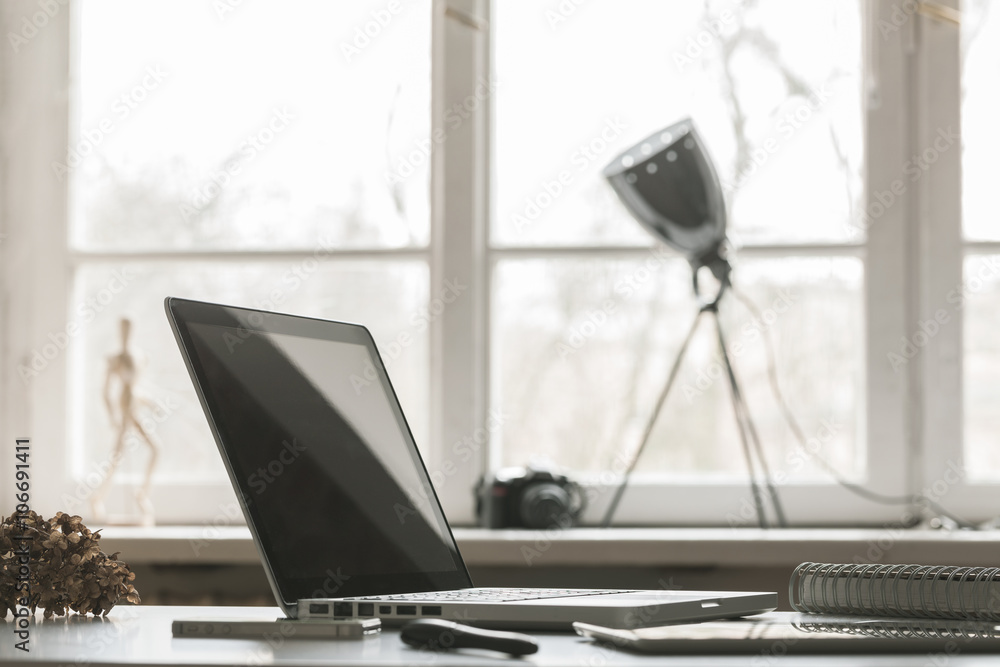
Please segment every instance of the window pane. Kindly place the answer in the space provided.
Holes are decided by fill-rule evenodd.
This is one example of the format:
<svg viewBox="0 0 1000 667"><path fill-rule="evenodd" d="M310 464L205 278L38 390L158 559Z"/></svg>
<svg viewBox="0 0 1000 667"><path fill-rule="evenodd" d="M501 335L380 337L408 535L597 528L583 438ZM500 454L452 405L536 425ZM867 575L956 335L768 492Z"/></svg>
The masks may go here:
<svg viewBox="0 0 1000 667"><path fill-rule="evenodd" d="M195 0L90 0L79 4L79 41L72 145L58 176L70 178L73 192L72 243L86 249L148 249L312 247L318 237L333 245L375 247L425 245L429 234L428 168L418 140L429 135L430 0L407 1L395 13L381 0L341 3L312 0L230 3Z"/></svg>
<svg viewBox="0 0 1000 667"><path fill-rule="evenodd" d="M961 288L955 294L956 307L961 307L964 314L964 420L965 470L971 479L997 481L1000 477L1000 448L996 446L997 434L1000 430L1000 385L996 382L1000 374L1000 338L996 335L1000 328L1000 256L976 256L966 257L964 269L965 279Z"/></svg>
<svg viewBox="0 0 1000 667"><path fill-rule="evenodd" d="M496 268L495 372L500 380L494 400L507 417L502 437L504 466L546 462L584 472L610 469L617 453L635 448L695 313L687 262L654 253L615 261L578 259L502 261ZM723 326L735 366L774 473L782 471L790 478L817 477L820 467L799 451L768 385L764 332L774 337L781 388L812 446L846 476L864 475L864 350L856 342L863 339L863 266L858 258L746 260L737 267L737 282L761 310L761 319L756 319L730 295L722 304ZM706 318L698 331L637 470L691 478L728 477L743 474L743 458L712 324Z"/></svg>
<svg viewBox="0 0 1000 667"><path fill-rule="evenodd" d="M307 259L297 262L216 263L176 262L150 264L92 264L79 269L69 321L80 327L80 333L70 339L71 435L75 458L73 470L91 471L97 462L109 459L114 436L102 398L108 357L120 351L120 318L127 317L133 322L129 349L139 360L137 392L149 400L140 407L139 422L148 427L163 448L156 474L156 481L184 481L225 480L225 473L201 408L164 314L163 299L168 295L200 299L365 324L373 332L418 444L425 446L428 436L428 409L427 266L422 261L320 263ZM136 451L121 461L122 479L137 482L147 459L145 451ZM112 400L117 396L118 384L113 385Z"/></svg>
<svg viewBox="0 0 1000 667"><path fill-rule="evenodd" d="M576 7L567 17L549 3L495 2L496 94L496 211L493 240L505 245L647 243L647 237L619 204L599 173L618 151L685 117L692 117L709 146L730 201L731 235L737 243L831 242L862 239L860 224L862 131L860 2L814 3L774 0L751 3L681 3L656 0L602 0L584 4L562 3L559 7Z"/></svg>
<svg viewBox="0 0 1000 667"><path fill-rule="evenodd" d="M971 239L1000 240L1000 222L997 217L995 199L996 157L1000 152L1000 135L997 131L997 120L1000 116L1000 92L996 85L996 76L1000 68L1000 12L994 3L983 0L967 0L962 3L963 12L962 29L962 78L963 196L963 219L965 235Z"/></svg>
<svg viewBox="0 0 1000 667"><path fill-rule="evenodd" d="M995 157L1000 149L1000 139L996 131L996 122L1000 114L1000 95L995 84L997 70L1000 66L1000 16L994 3L983 0L963 0L962 5L962 116L963 158L962 162L963 212L963 230L966 238L974 240L1000 240L1000 225L997 220L995 202ZM996 482L1000 477L1000 457L995 442L1000 421L997 417L997 371L1000 366L1000 353L996 333L1000 320L1000 256L973 255L965 258L964 277L956 307L962 307L964 329L963 388L965 469L971 480Z"/></svg>

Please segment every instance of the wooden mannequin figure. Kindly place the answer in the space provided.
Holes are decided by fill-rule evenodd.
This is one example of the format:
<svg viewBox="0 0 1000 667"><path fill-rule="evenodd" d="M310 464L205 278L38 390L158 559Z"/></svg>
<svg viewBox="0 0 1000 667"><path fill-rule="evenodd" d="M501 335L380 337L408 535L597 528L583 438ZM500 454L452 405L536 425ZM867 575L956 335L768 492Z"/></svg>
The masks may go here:
<svg viewBox="0 0 1000 667"><path fill-rule="evenodd" d="M138 419L138 409L140 401L135 392L137 371L135 358L128 348L132 324L128 318L122 318L120 322L121 352L108 357L108 364L103 393L104 402L112 425L116 433L114 448L107 467L107 472L100 486L91 497L91 506L96 521L105 521L107 517L104 505L104 499L110 489L112 478L125 453L126 435L133 429L140 439L146 443L150 453L143 483L135 494L140 513L140 525L152 526L154 522L153 507L149 497L152 475L157 461L159 448ZM117 403L112 400L112 388L116 383L119 387Z"/></svg>

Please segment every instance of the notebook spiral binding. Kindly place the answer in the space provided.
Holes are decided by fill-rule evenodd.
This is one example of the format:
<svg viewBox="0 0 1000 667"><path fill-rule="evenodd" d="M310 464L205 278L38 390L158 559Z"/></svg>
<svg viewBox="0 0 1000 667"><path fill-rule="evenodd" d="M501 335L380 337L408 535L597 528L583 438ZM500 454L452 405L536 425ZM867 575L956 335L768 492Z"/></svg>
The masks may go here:
<svg viewBox="0 0 1000 667"><path fill-rule="evenodd" d="M845 634L876 637L946 639L994 639L1000 637L1000 633L993 624L973 624L952 627L923 624L919 622L903 623L889 621L869 624L849 623L808 623L796 622L791 625L802 632L817 633Z"/></svg>
<svg viewBox="0 0 1000 667"><path fill-rule="evenodd" d="M795 569L789 583L789 602L796 611L810 613L851 614L1000 621L1000 568L989 567L897 565L873 564L840 564L804 562Z"/></svg>

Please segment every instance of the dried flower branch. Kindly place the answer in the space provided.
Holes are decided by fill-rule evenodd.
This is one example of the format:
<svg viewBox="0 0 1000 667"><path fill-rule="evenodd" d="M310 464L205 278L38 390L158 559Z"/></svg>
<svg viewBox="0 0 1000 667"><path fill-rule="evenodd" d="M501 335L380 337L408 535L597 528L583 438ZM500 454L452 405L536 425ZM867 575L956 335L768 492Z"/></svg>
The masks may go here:
<svg viewBox="0 0 1000 667"><path fill-rule="evenodd" d="M21 593L17 587L19 562L15 552L27 543L29 549L30 591L28 605L33 613L39 607L44 608L44 618L64 615L70 610L83 614L106 615L122 599L137 605L141 600L132 583L136 576L125 562L118 560L118 552L108 555L99 548L100 531L92 532L83 524L80 516L58 513L51 519L46 521L32 511L20 518L13 514L0 524L0 618L6 618L8 611L14 612ZM15 539L23 535L31 539Z"/></svg>

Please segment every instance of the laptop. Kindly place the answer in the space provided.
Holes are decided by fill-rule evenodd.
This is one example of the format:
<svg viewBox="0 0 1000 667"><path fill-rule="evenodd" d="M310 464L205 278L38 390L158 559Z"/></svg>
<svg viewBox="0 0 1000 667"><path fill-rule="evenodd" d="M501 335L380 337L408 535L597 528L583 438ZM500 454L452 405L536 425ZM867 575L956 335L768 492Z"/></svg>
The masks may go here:
<svg viewBox="0 0 1000 667"><path fill-rule="evenodd" d="M777 608L775 592L711 592L664 590L549 589L475 588L441 507L371 334L364 326L168 297L165 302L166 312L248 524L277 603L289 618L379 617L389 627L419 618L441 618L492 628L571 629L573 621L618 629L753 615Z"/></svg>

